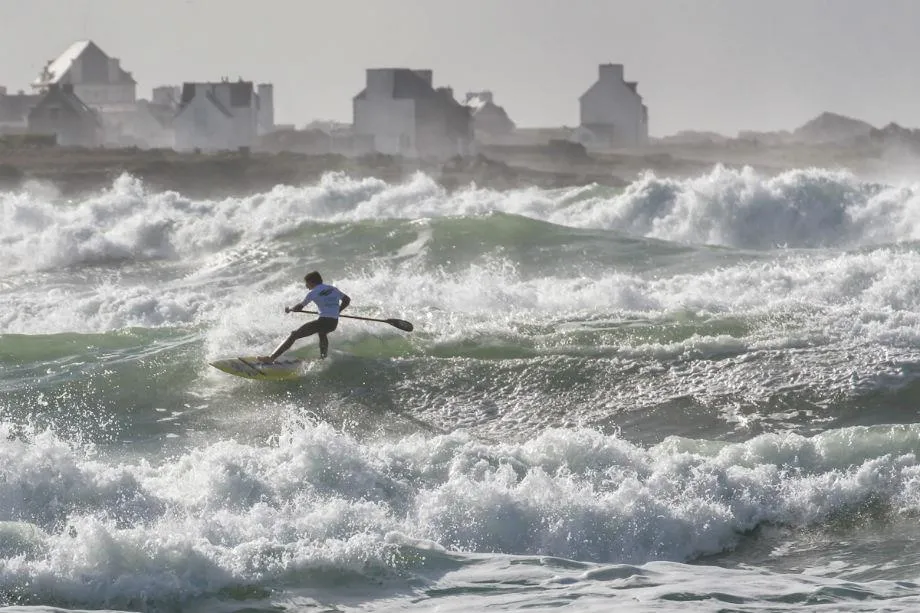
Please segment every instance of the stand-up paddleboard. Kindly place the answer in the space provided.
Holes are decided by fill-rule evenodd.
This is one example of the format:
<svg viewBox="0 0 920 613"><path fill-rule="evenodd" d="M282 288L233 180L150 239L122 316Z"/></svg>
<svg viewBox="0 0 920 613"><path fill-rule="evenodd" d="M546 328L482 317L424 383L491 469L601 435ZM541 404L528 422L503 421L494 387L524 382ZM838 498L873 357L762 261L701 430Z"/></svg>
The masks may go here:
<svg viewBox="0 0 920 613"><path fill-rule="evenodd" d="M219 360L209 363L214 367L226 373L240 377L250 379L281 381L300 378L304 373L304 366L308 360L292 358L281 358L271 363L261 363L255 356L247 356Z"/></svg>

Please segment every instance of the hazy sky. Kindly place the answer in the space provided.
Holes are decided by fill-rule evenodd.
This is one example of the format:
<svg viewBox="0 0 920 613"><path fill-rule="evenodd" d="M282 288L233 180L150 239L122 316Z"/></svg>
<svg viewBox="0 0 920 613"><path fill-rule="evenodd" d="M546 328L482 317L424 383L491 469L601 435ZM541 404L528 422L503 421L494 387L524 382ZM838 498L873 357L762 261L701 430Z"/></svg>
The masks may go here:
<svg viewBox="0 0 920 613"><path fill-rule="evenodd" d="M351 120L351 97L363 88L365 67L433 68L436 85L451 85L459 98L468 90L490 89L519 126L575 125L578 121L578 97L595 81L599 62L624 63L627 80L636 80L650 110L650 132L659 136L685 129L714 130L732 134L741 129L779 129L795 127L825 109L847 114L881 125L891 121L920 128L920 0L0 0L0 83L13 91L26 87L44 65L76 40L90 38L132 72L139 84L139 96L148 97L152 86L228 76L275 83L277 122L302 124L312 119Z"/></svg>

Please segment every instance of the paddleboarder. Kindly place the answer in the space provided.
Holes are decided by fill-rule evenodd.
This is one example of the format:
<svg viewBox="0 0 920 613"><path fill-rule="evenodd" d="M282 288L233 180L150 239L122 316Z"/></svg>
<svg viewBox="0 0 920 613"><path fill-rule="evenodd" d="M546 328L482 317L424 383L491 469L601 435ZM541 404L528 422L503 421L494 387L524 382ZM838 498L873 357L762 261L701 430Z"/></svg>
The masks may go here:
<svg viewBox="0 0 920 613"><path fill-rule="evenodd" d="M285 313L302 312L305 306L312 302L316 304L318 312L318 318L291 332L289 336L278 346L270 356L259 356L259 361L263 363L271 363L291 347L296 340L316 334L319 340L320 355L324 360L327 356L329 343L327 335L337 328L339 315L350 303L352 299L337 288L324 282L320 273L316 271L311 271L304 278L308 292L301 302L291 307L285 307Z"/></svg>

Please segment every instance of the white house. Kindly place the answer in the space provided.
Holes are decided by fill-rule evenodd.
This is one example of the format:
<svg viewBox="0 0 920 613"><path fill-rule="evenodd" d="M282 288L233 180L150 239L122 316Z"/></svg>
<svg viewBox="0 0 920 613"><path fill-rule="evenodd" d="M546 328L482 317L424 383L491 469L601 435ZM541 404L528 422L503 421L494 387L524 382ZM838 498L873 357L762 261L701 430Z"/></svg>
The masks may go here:
<svg viewBox="0 0 920 613"><path fill-rule="evenodd" d="M366 70L366 87L353 99L354 135L367 142L372 151L413 158L428 157L441 159L470 154L473 148L473 127L470 108L457 103L450 88L433 88L432 83L432 71L401 68L383 68Z"/></svg>
<svg viewBox="0 0 920 613"><path fill-rule="evenodd" d="M110 105L121 106L134 103L136 99L136 82L130 73L122 69L118 59L109 57L93 41L85 40L76 42L57 58L47 63L41 73L32 83L32 88L39 92L45 91L52 85L72 85L74 94L88 106L100 109Z"/></svg>
<svg viewBox="0 0 920 613"><path fill-rule="evenodd" d="M471 108L475 133L477 139L486 141L497 140L512 133L516 128L515 124L510 118L504 108L494 103L492 91L467 92L464 104Z"/></svg>
<svg viewBox="0 0 920 613"><path fill-rule="evenodd" d="M580 97L580 126L578 139L588 147L595 148L640 147L648 144L648 110L637 90L637 83L624 81L624 69L622 64L601 64L599 68L598 80Z"/></svg>
<svg viewBox="0 0 920 613"><path fill-rule="evenodd" d="M258 144L258 136L272 130L274 126L272 85L260 84L257 91L252 82L241 80L234 82L225 79L219 82L184 83L173 125L175 137L175 149L182 151L199 149L205 151L234 150L243 147L252 147Z"/></svg>
<svg viewBox="0 0 920 613"><path fill-rule="evenodd" d="M81 101L74 93L74 86L69 83L49 85L48 89L40 95L38 102L28 112L28 131L33 134L54 135L59 146L95 147L103 144L103 129L98 112Z"/></svg>

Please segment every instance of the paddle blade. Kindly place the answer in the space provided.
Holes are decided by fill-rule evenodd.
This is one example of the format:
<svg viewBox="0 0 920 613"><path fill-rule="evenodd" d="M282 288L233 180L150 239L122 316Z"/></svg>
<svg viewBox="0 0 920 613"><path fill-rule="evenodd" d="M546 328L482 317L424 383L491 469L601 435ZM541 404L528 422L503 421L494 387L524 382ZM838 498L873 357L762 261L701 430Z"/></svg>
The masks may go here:
<svg viewBox="0 0 920 613"><path fill-rule="evenodd" d="M390 325L407 332L412 332L414 328L413 324L407 321L402 320L398 319L387 319L382 321L384 321Z"/></svg>

